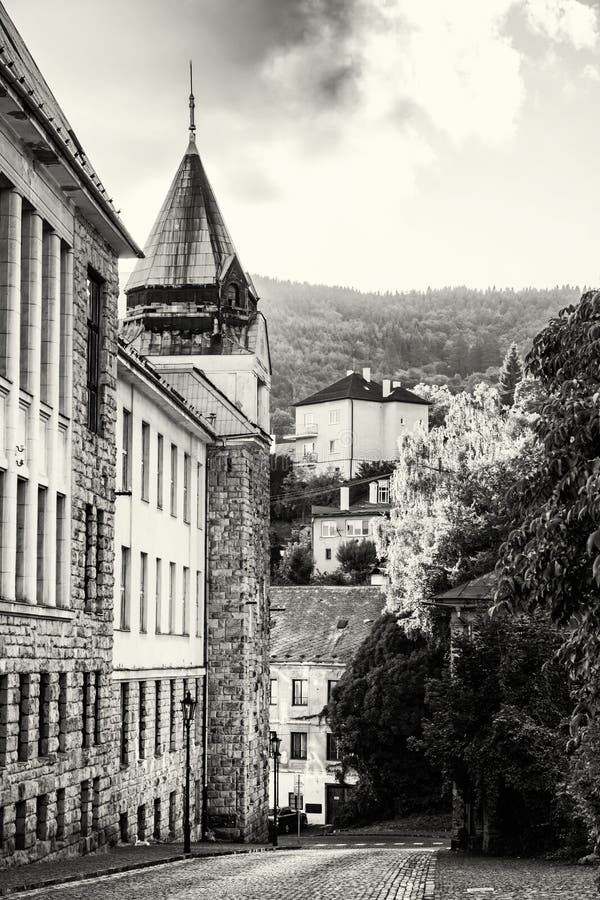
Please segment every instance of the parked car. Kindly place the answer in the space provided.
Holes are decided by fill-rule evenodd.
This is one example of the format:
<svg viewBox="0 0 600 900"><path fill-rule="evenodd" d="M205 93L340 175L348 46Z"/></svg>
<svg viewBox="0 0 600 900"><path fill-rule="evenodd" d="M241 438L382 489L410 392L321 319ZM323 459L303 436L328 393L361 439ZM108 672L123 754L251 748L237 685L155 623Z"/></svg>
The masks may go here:
<svg viewBox="0 0 600 900"><path fill-rule="evenodd" d="M281 807L278 811L278 833L285 834L296 832L298 825L297 821L298 817L298 813L290 807ZM303 831L308 825L308 820L305 812L300 811L300 827ZM274 810L270 808L268 816L270 833L274 826Z"/></svg>

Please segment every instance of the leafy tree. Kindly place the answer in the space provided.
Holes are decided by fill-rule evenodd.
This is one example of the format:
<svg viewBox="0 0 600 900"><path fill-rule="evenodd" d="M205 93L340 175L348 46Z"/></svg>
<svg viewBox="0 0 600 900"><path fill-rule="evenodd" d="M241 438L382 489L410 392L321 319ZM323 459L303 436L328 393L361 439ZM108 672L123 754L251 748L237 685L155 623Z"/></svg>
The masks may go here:
<svg viewBox="0 0 600 900"><path fill-rule="evenodd" d="M271 417L271 430L278 438L287 433L293 433L295 426L294 418L291 413L283 409L275 409Z"/></svg>
<svg viewBox="0 0 600 900"><path fill-rule="evenodd" d="M451 401L452 395L447 385L439 385L433 384L419 383L414 387L414 391L417 395L430 402L428 419L429 423L429 428L439 427L444 425Z"/></svg>
<svg viewBox="0 0 600 900"><path fill-rule="evenodd" d="M499 401L504 406L510 407L514 404L515 398L515 390L523 378L523 366L515 343L513 343L505 355L500 374L498 389Z"/></svg>
<svg viewBox="0 0 600 900"><path fill-rule="evenodd" d="M286 547L274 580L277 583L284 584L305 585L310 582L314 564L310 544L305 542L299 541L300 542L289 543Z"/></svg>
<svg viewBox="0 0 600 900"><path fill-rule="evenodd" d="M396 460L379 460L367 461L361 462L358 469L357 477L362 478L367 478L377 476L384 476L392 473L396 464Z"/></svg>
<svg viewBox="0 0 600 900"><path fill-rule="evenodd" d="M500 551L498 602L514 610L543 608L565 629L562 656L568 665L580 698L571 724L575 735L597 713L600 679L600 466L600 293L587 292L578 305L562 310L535 339L527 364L530 373L538 379L546 395L533 426L541 449L508 497L513 509L513 529Z"/></svg>
<svg viewBox="0 0 600 900"><path fill-rule="evenodd" d="M441 804L440 793L441 781L436 771L427 762L419 751L408 746L408 738L420 736L424 704L426 679L440 671L440 656L430 650L422 637L408 639L393 615L385 614L375 624L335 688L326 710L328 722L339 742L344 767L355 769L361 777L352 802L352 817L366 819L393 812L395 799L399 799L403 812L410 812Z"/></svg>
<svg viewBox="0 0 600 900"><path fill-rule="evenodd" d="M429 627L428 601L436 593L460 581L493 569L497 549L508 533L511 517L507 510L505 498L507 486L517 480L533 449L527 423L515 415L507 417L500 414L495 390L480 385L473 394L457 394L450 399L445 425L432 428L428 434L408 435L403 442L402 453L392 480L392 514L390 520L379 527L378 550L381 556L386 556L390 587L388 594L388 607L406 618L405 627Z"/></svg>
<svg viewBox="0 0 600 900"><path fill-rule="evenodd" d="M559 845L571 808L558 799L567 770L567 760L564 750L570 706L568 681L564 667L557 661L555 651L561 641L556 629L540 616L535 618L502 616L491 619L485 615L472 629L471 634L456 638L452 672L446 670L442 677L428 682L422 741L418 744L432 765L442 773L447 786L455 782L466 800L482 808L495 842L487 849L504 852L535 852Z"/></svg>
<svg viewBox="0 0 600 900"><path fill-rule="evenodd" d="M271 509L273 518L290 521L299 519L305 521L309 519L312 505L322 505L327 506L335 504L339 500L340 476L331 471L315 476L293 465L286 474L280 486L278 493L271 492Z"/></svg>
<svg viewBox="0 0 600 900"><path fill-rule="evenodd" d="M367 581L372 570L377 561L377 554L375 545L373 541L356 539L341 544L336 551L336 557L343 572L348 574L354 584L363 584Z"/></svg>

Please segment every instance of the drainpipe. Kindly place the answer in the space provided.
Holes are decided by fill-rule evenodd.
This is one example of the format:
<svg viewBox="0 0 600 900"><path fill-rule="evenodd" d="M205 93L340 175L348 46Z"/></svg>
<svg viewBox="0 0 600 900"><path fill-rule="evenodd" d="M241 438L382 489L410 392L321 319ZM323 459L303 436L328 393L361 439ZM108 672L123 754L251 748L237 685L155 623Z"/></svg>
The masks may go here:
<svg viewBox="0 0 600 900"><path fill-rule="evenodd" d="M205 671L203 686L203 692L202 703L203 707L202 762L202 803L201 826L201 840L204 842L208 840L208 670L208 615L209 593L208 558L208 539L209 517L208 490L209 484L208 471L210 459L207 446L205 473L204 496L204 597L203 624L203 659Z"/></svg>
<svg viewBox="0 0 600 900"><path fill-rule="evenodd" d="M350 427L351 434L350 447L350 467L349 478L352 479L353 475L354 446L354 424L353 403L353 399L350 399L351 408Z"/></svg>

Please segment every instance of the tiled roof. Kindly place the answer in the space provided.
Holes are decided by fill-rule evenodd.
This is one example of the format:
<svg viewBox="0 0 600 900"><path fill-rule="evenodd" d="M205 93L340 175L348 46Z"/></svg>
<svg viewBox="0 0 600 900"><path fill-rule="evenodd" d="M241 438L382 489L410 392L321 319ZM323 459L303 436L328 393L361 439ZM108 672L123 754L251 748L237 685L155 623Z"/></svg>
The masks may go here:
<svg viewBox="0 0 600 900"><path fill-rule="evenodd" d="M126 286L126 292L137 288L198 286L217 283L237 256L233 242L225 225L214 194L207 177L195 143L192 137L144 249L145 259L138 262Z"/></svg>
<svg viewBox="0 0 600 900"><path fill-rule="evenodd" d="M207 377L202 371L190 364L186 367L185 363L173 365L169 364L163 366L155 359L153 365L159 373L187 402L193 406L219 436L226 437L241 435L249 435L264 434L261 429L230 401Z"/></svg>
<svg viewBox="0 0 600 900"><path fill-rule="evenodd" d="M382 385L374 381L368 381L357 373L351 373L333 384L294 404L296 406L306 405L344 399L352 399L379 402L399 402L415 404L428 405L427 401L403 387L396 387L384 398Z"/></svg>
<svg viewBox="0 0 600 900"><path fill-rule="evenodd" d="M345 586L339 587L321 586L285 587L270 588L272 615L271 640L271 662L295 662L340 663L346 665L352 659L360 645L369 633L375 620L381 615L385 605L385 596L379 587L367 586Z"/></svg>
<svg viewBox="0 0 600 900"><path fill-rule="evenodd" d="M461 601L478 600L492 602L498 585L497 577L496 573L492 571L470 581L461 584L443 593L436 595L435 601Z"/></svg>
<svg viewBox="0 0 600 900"><path fill-rule="evenodd" d="M314 517L335 517L370 516L387 515L392 507L389 503L370 503L367 501L362 501L350 505L348 509L343 510L338 506L321 506L315 505L311 507L311 512Z"/></svg>

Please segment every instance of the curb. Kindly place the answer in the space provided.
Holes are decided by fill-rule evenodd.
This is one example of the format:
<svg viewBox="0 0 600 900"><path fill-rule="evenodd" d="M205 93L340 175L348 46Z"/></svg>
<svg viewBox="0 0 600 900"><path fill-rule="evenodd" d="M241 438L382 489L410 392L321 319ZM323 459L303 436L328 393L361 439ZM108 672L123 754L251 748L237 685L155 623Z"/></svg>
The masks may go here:
<svg viewBox="0 0 600 900"><path fill-rule="evenodd" d="M115 865L100 871L81 873L59 877L28 883L23 883L17 886L4 888L0 887L0 897L18 894L71 883L85 881L126 872L139 870L191 859L214 858L228 856L257 854L285 850L301 849L298 845L289 847L264 847L244 849L235 849L201 853L179 854L165 858Z"/></svg>

